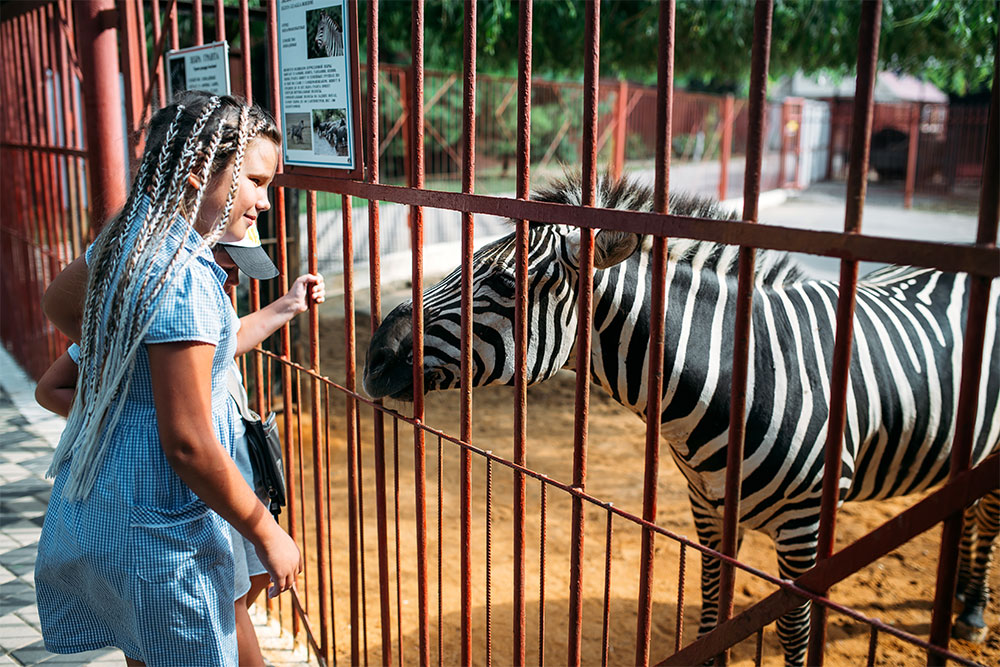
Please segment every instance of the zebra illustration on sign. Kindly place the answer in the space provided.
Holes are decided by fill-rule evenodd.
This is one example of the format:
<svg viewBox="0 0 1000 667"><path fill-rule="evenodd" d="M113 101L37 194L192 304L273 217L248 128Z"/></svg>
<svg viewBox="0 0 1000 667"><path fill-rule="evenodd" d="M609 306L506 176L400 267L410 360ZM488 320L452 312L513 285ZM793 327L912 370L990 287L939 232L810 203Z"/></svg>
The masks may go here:
<svg viewBox="0 0 1000 667"><path fill-rule="evenodd" d="M840 495L842 501L880 499L923 491L947 479L960 375L968 276L894 265L868 274L858 284ZM786 254L759 250L754 287L740 528L762 531L775 541L781 578L793 579L815 565L838 289L834 282L806 279ZM733 345L738 247L671 238L666 279L664 386L660 430L687 482L699 542L717 551L721 544ZM651 276L649 240L630 233L600 230L595 235L591 377L618 402L646 420ZM568 225L531 224L528 244L528 383L542 382L567 365L576 341L579 229ZM515 242L512 234L476 251L473 261L473 384L514 384ZM424 390L459 388L461 275L457 270L424 293ZM999 488L967 511L958 592L965 605L955 626L961 636L982 640L990 555L998 529ZM412 304L406 301L386 316L370 340L363 383L370 396L412 400ZM973 464L981 461L1000 445L1000 353L998 349L998 281L994 280L989 309L983 374L974 435ZM651 211L652 190L632 182L604 177L598 185L598 207ZM803 664L808 638L809 604L805 603L777 621L787 664ZM717 625L720 562L703 556L701 635ZM670 213L720 219L738 219L708 200L671 194ZM580 178L568 178L535 195L536 200L581 205Z"/></svg>
<svg viewBox="0 0 1000 667"><path fill-rule="evenodd" d="M343 34L338 22L325 11L321 11L318 22L315 39L315 44L318 51L328 57L343 55Z"/></svg>

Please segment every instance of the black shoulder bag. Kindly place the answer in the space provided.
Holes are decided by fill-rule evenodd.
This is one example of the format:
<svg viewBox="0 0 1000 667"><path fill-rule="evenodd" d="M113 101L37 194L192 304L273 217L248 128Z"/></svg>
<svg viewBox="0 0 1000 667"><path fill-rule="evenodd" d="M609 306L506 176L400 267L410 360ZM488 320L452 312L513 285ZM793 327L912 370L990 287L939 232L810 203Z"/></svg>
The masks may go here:
<svg viewBox="0 0 1000 667"><path fill-rule="evenodd" d="M276 520L282 508L286 503L286 494L282 450L274 413L270 413L265 421L261 421L257 415L251 412L255 419L243 418L253 474L255 490L258 494L268 499L267 505Z"/></svg>
<svg viewBox="0 0 1000 667"><path fill-rule="evenodd" d="M275 416L272 411L264 421L248 407L248 399L240 377L231 370L229 374L229 391L238 408L245 427L245 434L253 476L254 491L267 505L269 510L277 520L282 507L286 505L286 491L282 449Z"/></svg>

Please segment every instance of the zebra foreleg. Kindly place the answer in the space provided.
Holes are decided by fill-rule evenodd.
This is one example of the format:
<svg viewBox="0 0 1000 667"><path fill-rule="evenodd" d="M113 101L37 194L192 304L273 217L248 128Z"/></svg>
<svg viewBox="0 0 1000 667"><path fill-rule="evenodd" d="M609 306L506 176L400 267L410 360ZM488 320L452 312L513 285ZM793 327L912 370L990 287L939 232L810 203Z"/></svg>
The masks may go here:
<svg viewBox="0 0 1000 667"><path fill-rule="evenodd" d="M976 508L979 501L966 508L964 513L963 530L963 535L960 547L960 558L955 597L960 606L965 600L965 591L971 579L971 571L974 553L978 536L978 532L976 520Z"/></svg>
<svg viewBox="0 0 1000 667"><path fill-rule="evenodd" d="M970 521L969 511L966 512L966 524L964 533L968 535L971 530L975 531L975 538L971 541L973 549L966 550L966 541L963 537L962 552L962 563L959 574L959 591L962 595L962 610L955 622L952 632L954 637L980 643L986 639L987 629L983 614L989 598L988 576L991 567L996 538L1000 532L1000 490L994 490L982 498L970 509L973 516ZM963 570L966 574L964 585L962 579Z"/></svg>
<svg viewBox="0 0 1000 667"><path fill-rule="evenodd" d="M816 524L805 529L779 531L775 539L780 577L787 580L794 580L816 563L816 542L818 519ZM777 622L777 632L783 648L786 665L795 666L804 664L808 644L809 628L810 602L807 601L779 618Z"/></svg>
<svg viewBox="0 0 1000 667"><path fill-rule="evenodd" d="M719 598L721 574L721 560L702 553L701 562L701 588L702 604L698 636L700 637L715 628L718 624ZM710 511L692 504L700 544L718 552L722 548L723 527L719 517ZM737 553L742 542L744 531L740 528L737 535Z"/></svg>

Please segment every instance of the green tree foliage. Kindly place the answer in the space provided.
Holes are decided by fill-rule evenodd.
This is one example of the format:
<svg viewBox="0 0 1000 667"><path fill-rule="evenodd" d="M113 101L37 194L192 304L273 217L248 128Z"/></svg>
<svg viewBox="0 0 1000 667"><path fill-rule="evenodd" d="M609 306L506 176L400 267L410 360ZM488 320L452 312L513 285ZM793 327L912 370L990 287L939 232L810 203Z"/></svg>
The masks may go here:
<svg viewBox="0 0 1000 667"><path fill-rule="evenodd" d="M883 0L880 66L924 78L951 93L962 94L988 86L997 31L997 3L993 0ZM752 43L753 0L677 0L675 66L677 80L716 89L739 89L748 76ZM774 77L796 71L851 74L855 66L861 2L836 0L777 0L774 13L771 72ZM651 82L656 78L659 3L642 0L601 0L601 74ZM533 71L539 75L579 79L583 72L584 6L583 0L541 0L534 2ZM517 66L518 4L512 0L480 0L478 4L478 62L481 73L514 74ZM425 7L425 67L458 71L462 66L462 40L464 5L463 0L431 0ZM411 3L394 0L380 0L380 54L383 61L405 65L410 60ZM366 13L362 3L361 23Z"/></svg>

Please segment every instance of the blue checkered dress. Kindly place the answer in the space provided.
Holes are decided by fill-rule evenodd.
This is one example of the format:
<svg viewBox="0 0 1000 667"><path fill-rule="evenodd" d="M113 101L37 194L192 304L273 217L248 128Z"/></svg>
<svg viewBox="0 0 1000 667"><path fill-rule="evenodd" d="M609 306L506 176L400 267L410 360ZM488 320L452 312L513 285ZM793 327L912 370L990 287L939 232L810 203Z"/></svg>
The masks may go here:
<svg viewBox="0 0 1000 667"><path fill-rule="evenodd" d="M112 646L152 667L237 665L235 630L233 552L228 524L193 493L167 463L158 435L146 346L137 354L135 372L119 423L109 435L111 445L92 491L84 501L67 501L61 496L70 465L64 464L56 477L39 545L35 574L38 607L46 648L55 653L72 653ZM216 265L209 249L197 250L197 236L185 236L183 253L196 254L165 291L144 342L149 344L196 340L216 346L212 369L212 404L215 435L231 455L238 415L227 391L226 376L235 352L237 320L223 290L225 272Z"/></svg>

